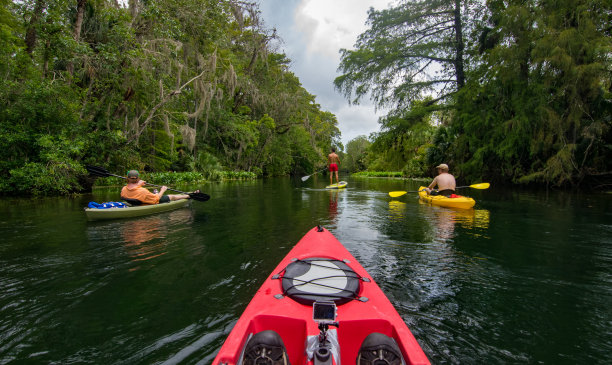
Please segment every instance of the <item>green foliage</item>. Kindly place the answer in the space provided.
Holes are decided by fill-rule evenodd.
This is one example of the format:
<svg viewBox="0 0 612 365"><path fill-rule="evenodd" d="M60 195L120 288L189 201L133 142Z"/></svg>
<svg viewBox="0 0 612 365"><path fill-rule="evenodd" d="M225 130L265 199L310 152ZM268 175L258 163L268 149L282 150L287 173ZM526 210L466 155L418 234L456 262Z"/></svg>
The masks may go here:
<svg viewBox="0 0 612 365"><path fill-rule="evenodd" d="M202 182L206 180L202 173L194 172L184 172L180 173L170 172L157 172L155 173L148 173L142 177L144 180L153 182L158 185L168 185L166 186L191 183L195 183Z"/></svg>
<svg viewBox="0 0 612 365"><path fill-rule="evenodd" d="M368 140L366 136L359 136L351 140L347 145L347 149L346 154L342 161L342 167L352 173L353 172L362 171L366 169L366 161L367 153L368 149L371 144Z"/></svg>
<svg viewBox="0 0 612 365"><path fill-rule="evenodd" d="M586 182L596 186L609 186L612 176L612 132L611 61L612 37L610 31L610 4L596 0L528 2L495 0L486 2L486 9L481 8L482 3L466 3L462 19L466 23L450 22L446 17L454 5L445 1L425 4L421 2L400 3L386 10L370 10L369 29L361 35L354 51L343 51L340 69L346 73L335 80L336 86L349 97L356 95L355 101L371 92L375 103L394 107L382 121L382 131L372 136L366 164L369 170L402 170L408 177L426 174L431 166L444 162L450 164L455 174L472 181L484 179L488 181L575 187ZM456 88L449 84L434 90L446 101L445 105L435 106L440 101L424 96L424 92L438 76L447 82L457 81ZM455 33L450 36L441 30L435 38L414 39L414 35L437 29L438 24ZM425 66L433 58L440 58L441 71L429 75ZM461 88L459 62L463 56L465 82ZM438 14L431 9L445 9ZM469 12L476 16L464 16Z"/></svg>
<svg viewBox="0 0 612 365"><path fill-rule="evenodd" d="M141 174L141 179L156 185L176 186L179 185L191 185L213 180L221 181L222 180L246 180L257 179L258 176L253 172L239 171L215 171L214 174L209 173L191 172L149 172ZM125 185L126 180L118 177L97 178L95 186L112 186Z"/></svg>
<svg viewBox="0 0 612 365"><path fill-rule="evenodd" d="M219 161L215 156L210 153L206 152L199 152L198 157L196 161L196 165L194 170L200 171L209 179L214 180L218 180L220 177L218 172L222 170L222 166Z"/></svg>
<svg viewBox="0 0 612 365"><path fill-rule="evenodd" d="M19 39L15 36L21 32L20 25L16 18L10 10L10 7L12 3L10 0L0 0L0 59L7 60L10 60L19 47ZM8 63L9 61L0 62L0 74L4 75L9 70Z"/></svg>
<svg viewBox="0 0 612 365"><path fill-rule="evenodd" d="M253 172L243 171L222 171L221 174L223 180L248 180L255 179L257 178L257 174Z"/></svg>
<svg viewBox="0 0 612 365"><path fill-rule="evenodd" d="M611 101L609 93L611 68L609 58L610 37L604 34L605 16L594 10L598 5L592 1L580 1L576 3L546 2L536 9L529 4L513 2L505 9L491 5L492 18L495 26L491 28L497 43L488 45L481 68L473 76L486 82L471 82L459 97L460 109L450 131L458 138L452 140L446 157L458 163L458 169L473 179L484 178L510 181L518 183L541 183L557 186L576 186L589 177L598 181L599 172L611 171L610 152L605 142L610 130Z"/></svg>
<svg viewBox="0 0 612 365"><path fill-rule="evenodd" d="M275 34L260 23L257 4L224 0L158 0L126 3L127 9L107 1L86 1L79 33L77 31L77 3L64 1L16 2L0 0L0 122L0 173L5 193L22 194L31 192L43 194L66 193L89 187L81 167L87 164L104 166L111 171L124 171L130 168L158 172L171 170L198 173L211 180L245 178L256 176L289 174L321 163L323 153L332 145L340 145L336 117L313 102L316 98L302 87L299 79L287 69L291 60L273 50ZM61 141L70 141L80 149L76 155ZM51 147L44 138L54 141L60 147Z"/></svg>
<svg viewBox="0 0 612 365"><path fill-rule="evenodd" d="M356 177L404 177L403 172L399 171L398 172L380 171L362 171L351 174L351 176Z"/></svg>
<svg viewBox="0 0 612 365"><path fill-rule="evenodd" d="M335 79L334 84L351 102L356 103L364 96L370 96L378 106L392 106L404 109L427 95L436 94L438 98L444 99L453 91L461 88L464 84L464 43L462 18L468 19L479 9L481 5L466 1L442 0L436 1L416 0L399 2L387 9L379 10L371 8L368 14L368 29L358 37L355 50L341 49L341 60L339 68L344 74Z"/></svg>
<svg viewBox="0 0 612 365"><path fill-rule="evenodd" d="M395 114L391 113L382 120L384 130L376 135L370 148L367 160L369 170L379 171L402 170L405 176L414 177L424 176L428 170L426 155L431 143L435 128L432 125L433 113L425 106L425 102L416 107L411 112Z"/></svg>
<svg viewBox="0 0 612 365"><path fill-rule="evenodd" d="M83 148L84 143L63 137L54 137L47 135L41 135L36 140L35 144L39 151L38 162L27 162L23 166L9 170L9 176L3 180L3 190L7 192L21 193L26 192L33 195L48 195L65 194L82 189L78 176L84 175L85 171L81 165L76 161Z"/></svg>

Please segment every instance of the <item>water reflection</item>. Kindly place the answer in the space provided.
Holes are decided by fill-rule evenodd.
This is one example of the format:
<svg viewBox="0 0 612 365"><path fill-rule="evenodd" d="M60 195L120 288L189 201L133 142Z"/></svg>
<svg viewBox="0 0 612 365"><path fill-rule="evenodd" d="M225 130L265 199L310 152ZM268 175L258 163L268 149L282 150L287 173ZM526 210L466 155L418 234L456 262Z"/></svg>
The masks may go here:
<svg viewBox="0 0 612 365"><path fill-rule="evenodd" d="M168 247L170 243L176 241L170 237L177 234L186 223L190 223L193 219L193 211L189 209L180 209L175 211L134 219L90 223L87 230L90 242L105 241L116 241L118 246L127 256L128 260L124 260L123 263L139 263L160 257L168 253ZM140 270L140 266L133 266L128 271ZM111 248L107 246L106 248L99 247L101 251L106 252ZM118 262L123 261L117 258Z"/></svg>
<svg viewBox="0 0 612 365"><path fill-rule="evenodd" d="M335 189L330 189L329 192L329 209L328 207L330 221L334 223L337 221L338 209L338 198L339 190Z"/></svg>
<svg viewBox="0 0 612 365"><path fill-rule="evenodd" d="M127 254L131 257L133 262L140 261L144 261L159 257L167 253L165 248L166 244L164 239L167 235L168 229L164 221L158 217L150 217L150 218L135 221L129 225L127 224L122 227L121 232ZM138 267L130 269L135 271Z"/></svg>
<svg viewBox="0 0 612 365"><path fill-rule="evenodd" d="M485 209L455 209L432 206L425 203L420 204L427 209L422 212L432 222L438 238L444 240L450 240L454 237L456 224L458 224L465 229L471 235L477 237L487 237L487 231L489 226L490 212Z"/></svg>
<svg viewBox="0 0 612 365"><path fill-rule="evenodd" d="M122 226L121 233L126 251L132 262L137 262L151 260L167 254L169 233L177 231L175 226L189 222L192 218L192 211L187 209L180 209L164 215L157 215L133 221ZM133 267L131 271L139 269L141 267Z"/></svg>
<svg viewBox="0 0 612 365"><path fill-rule="evenodd" d="M396 200L393 200L389 201L389 217L392 221L396 221L398 222L402 221L406 213L406 203Z"/></svg>

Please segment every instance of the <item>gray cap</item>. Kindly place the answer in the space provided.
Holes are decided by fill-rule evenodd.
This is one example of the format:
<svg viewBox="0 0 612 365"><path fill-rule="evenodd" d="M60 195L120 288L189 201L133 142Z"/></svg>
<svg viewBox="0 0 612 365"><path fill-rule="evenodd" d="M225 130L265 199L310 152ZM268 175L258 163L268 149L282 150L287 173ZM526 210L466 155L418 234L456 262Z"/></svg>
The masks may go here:
<svg viewBox="0 0 612 365"><path fill-rule="evenodd" d="M437 166L436 169L441 169L448 172L449 168L447 164L441 164Z"/></svg>
<svg viewBox="0 0 612 365"><path fill-rule="evenodd" d="M139 172L136 170L131 170L127 172L127 177L130 178L138 178L139 176Z"/></svg>

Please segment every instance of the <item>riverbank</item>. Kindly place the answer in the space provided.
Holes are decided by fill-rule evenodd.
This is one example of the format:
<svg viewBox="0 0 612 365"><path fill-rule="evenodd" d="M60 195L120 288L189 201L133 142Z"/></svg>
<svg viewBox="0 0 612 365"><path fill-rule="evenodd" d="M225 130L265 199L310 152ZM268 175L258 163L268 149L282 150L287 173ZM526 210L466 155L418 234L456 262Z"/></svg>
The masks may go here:
<svg viewBox="0 0 612 365"><path fill-rule="evenodd" d="M213 181L242 180L253 180L259 178L254 172L240 171L212 171L207 173L193 172L162 172L142 173L141 179L160 185L195 184ZM125 185L125 180L119 177L109 177L99 178L94 182L93 187L103 187L121 185Z"/></svg>

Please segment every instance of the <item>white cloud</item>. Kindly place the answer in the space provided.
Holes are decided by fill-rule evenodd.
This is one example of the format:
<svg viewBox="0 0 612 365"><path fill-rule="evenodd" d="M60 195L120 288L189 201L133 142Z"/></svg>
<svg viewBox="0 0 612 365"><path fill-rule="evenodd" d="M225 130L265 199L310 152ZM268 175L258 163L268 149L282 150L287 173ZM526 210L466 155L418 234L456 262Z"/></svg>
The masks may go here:
<svg viewBox="0 0 612 365"><path fill-rule="evenodd" d="M270 27L275 27L284 42L281 47L292 61L291 69L300 79L305 89L317 96L316 100L324 110L329 111L336 115L342 136L342 140L345 146L351 139L361 135L366 135L379 130L378 117L383 113L377 113L369 100L363 100L360 106L349 106L348 101L339 93L334 90L333 81L338 75L337 70L340 59L339 49L352 49L359 34L366 30L367 11L371 7L378 9L387 8L387 0L261 0L260 5L265 23Z"/></svg>
<svg viewBox="0 0 612 365"><path fill-rule="evenodd" d="M339 48L350 48L354 45L357 35L366 30L365 22L367 18L367 11L373 1L341 0L332 1L326 0L302 0L296 9L294 16L296 30L305 36L308 55L312 57L326 57L339 63Z"/></svg>
<svg viewBox="0 0 612 365"><path fill-rule="evenodd" d="M342 141L345 146L351 140L361 135L369 136L373 132L378 131L377 115L372 112L372 106L366 105L356 105L350 106L346 104L338 109L333 113L337 116L338 120L342 120Z"/></svg>

